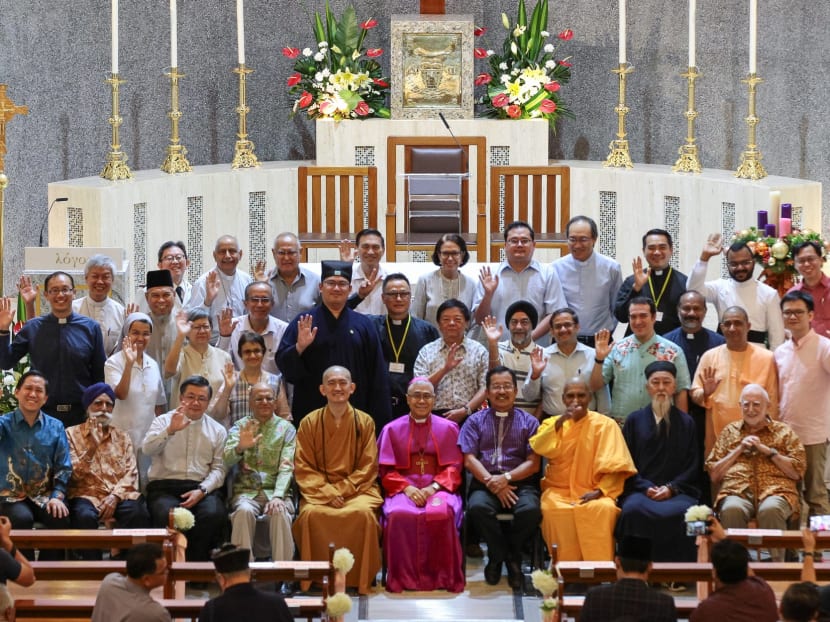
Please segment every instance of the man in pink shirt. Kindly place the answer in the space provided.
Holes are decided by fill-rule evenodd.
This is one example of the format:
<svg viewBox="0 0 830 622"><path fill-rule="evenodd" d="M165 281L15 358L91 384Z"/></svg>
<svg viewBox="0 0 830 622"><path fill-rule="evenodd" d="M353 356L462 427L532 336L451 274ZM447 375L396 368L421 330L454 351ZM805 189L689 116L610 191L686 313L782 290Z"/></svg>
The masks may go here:
<svg viewBox="0 0 830 622"><path fill-rule="evenodd" d="M822 266L824 262L824 249L818 241L808 240L797 245L793 249L793 255L797 272L802 277L802 281L789 290L790 292L800 290L812 295L814 306L814 313L812 321L812 328L821 336L830 337L830 278L822 272Z"/></svg>
<svg viewBox="0 0 830 622"><path fill-rule="evenodd" d="M830 401L830 339L816 333L811 326L814 316L814 301L806 291L790 291L780 301L785 326L790 332L792 338L776 348L774 356L778 371L780 403L779 417L794 430L806 449L806 472L803 480L804 494L811 515L830 515L830 503L824 477L825 470L827 441L830 436L830 414L827 410L827 405Z"/></svg>

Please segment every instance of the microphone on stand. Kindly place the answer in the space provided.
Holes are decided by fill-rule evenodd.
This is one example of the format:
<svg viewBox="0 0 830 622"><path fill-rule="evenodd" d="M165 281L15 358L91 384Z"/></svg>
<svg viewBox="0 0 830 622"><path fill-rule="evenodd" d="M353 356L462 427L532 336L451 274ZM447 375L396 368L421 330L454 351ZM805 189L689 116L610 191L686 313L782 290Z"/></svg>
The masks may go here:
<svg viewBox="0 0 830 622"><path fill-rule="evenodd" d="M439 112L438 115L447 130L454 141L457 147L460 149L464 159L464 171L463 171L465 175L469 173L469 166L467 153L458 140L454 134L443 113Z"/></svg>
<svg viewBox="0 0 830 622"><path fill-rule="evenodd" d="M56 202L66 202L69 200L68 197L59 197L54 199L50 204L45 218L43 222L40 230L39 243L39 247L43 247L44 230L48 221L49 216L53 207Z"/></svg>

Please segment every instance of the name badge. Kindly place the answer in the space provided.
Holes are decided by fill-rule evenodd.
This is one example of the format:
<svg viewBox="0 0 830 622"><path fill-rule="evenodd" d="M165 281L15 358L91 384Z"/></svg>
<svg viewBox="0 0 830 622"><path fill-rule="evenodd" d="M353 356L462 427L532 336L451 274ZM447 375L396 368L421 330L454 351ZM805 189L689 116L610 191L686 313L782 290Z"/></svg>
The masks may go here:
<svg viewBox="0 0 830 622"><path fill-rule="evenodd" d="M656 322L662 322L663 320L663 312L661 311L657 311L656 314Z"/></svg>
<svg viewBox="0 0 830 622"><path fill-rule="evenodd" d="M389 362L389 373L397 373L401 374L405 373L405 363Z"/></svg>

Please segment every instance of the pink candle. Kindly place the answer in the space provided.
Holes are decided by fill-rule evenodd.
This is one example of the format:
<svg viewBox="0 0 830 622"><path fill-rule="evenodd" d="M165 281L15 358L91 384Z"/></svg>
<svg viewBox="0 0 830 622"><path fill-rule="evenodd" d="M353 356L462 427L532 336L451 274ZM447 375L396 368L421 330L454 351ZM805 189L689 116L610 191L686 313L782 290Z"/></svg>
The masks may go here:
<svg viewBox="0 0 830 622"><path fill-rule="evenodd" d="M792 222L790 218L779 218L779 234L781 238L792 233Z"/></svg>

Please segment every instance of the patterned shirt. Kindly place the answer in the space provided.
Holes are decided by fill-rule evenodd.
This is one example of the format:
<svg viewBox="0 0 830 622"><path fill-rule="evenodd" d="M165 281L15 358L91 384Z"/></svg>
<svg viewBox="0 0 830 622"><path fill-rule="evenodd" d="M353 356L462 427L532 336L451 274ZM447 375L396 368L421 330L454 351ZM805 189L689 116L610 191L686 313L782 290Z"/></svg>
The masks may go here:
<svg viewBox="0 0 830 622"><path fill-rule="evenodd" d="M473 454L490 473L503 473L513 470L527 460L533 453L528 440L538 431L539 423L533 416L518 408L513 408L506 417L498 417L492 407L475 413L466 420L460 431L458 444L464 454Z"/></svg>
<svg viewBox="0 0 830 622"><path fill-rule="evenodd" d="M514 371L517 377L518 391L515 402L515 406L532 413L535 409L539 402L538 393L530 399L525 393L525 381L530 372L530 356L536 347L536 343L532 341L524 348L520 350L514 346L510 340L498 342L499 360L501 364Z"/></svg>
<svg viewBox="0 0 830 622"><path fill-rule="evenodd" d="M791 479L771 460L766 456L756 452L749 455L741 454L725 475L716 500L716 504L729 495L752 499L758 505L769 496L777 495L786 499L791 508L798 508L800 503L796 482ZM805 450L801 442L791 428L785 423L768 420L766 426L752 434L758 437L763 444L778 451L783 456L793 460L792 466L803 478L806 468ZM707 470L711 471L714 465L732 451L749 434L743 420L729 423L718 438L705 464Z"/></svg>
<svg viewBox="0 0 830 622"><path fill-rule="evenodd" d="M238 345L241 334L248 331L256 333L263 337L266 348L262 364L262 369L273 374L279 373L275 360L276 351L287 326L286 322L272 316L268 316L268 324L263 332L256 331L251 326L248 314L233 319L235 326L232 333L229 337L219 336L217 347L229 353L237 370L242 369L243 362L238 354Z"/></svg>
<svg viewBox="0 0 830 622"><path fill-rule="evenodd" d="M614 344L611 351L603 363L602 374L606 384L614 380L610 415L616 419L624 419L631 413L649 404L651 400L646 388L645 368L654 361L669 361L674 363L677 368L676 387L677 392L689 389L691 382L683 351L675 344L655 334L643 344L635 335L631 335Z"/></svg>
<svg viewBox="0 0 830 622"><path fill-rule="evenodd" d="M243 418L253 416L250 406L250 391L253 385L248 382L244 374L240 372L237 376L237 380L228 399L228 422L231 426ZM277 397L276 408L280 417L287 418L290 414L290 409L282 376L263 371L254 384L263 383L271 387ZM221 420L220 416L215 419Z"/></svg>
<svg viewBox="0 0 830 622"><path fill-rule="evenodd" d="M0 501L18 501L28 498L38 505L42 505L51 498L64 498L72 472L68 443L63 423L41 411L32 426L27 423L21 411L17 409L0 417L0 454L3 458L0 462Z"/></svg>
<svg viewBox="0 0 830 622"><path fill-rule="evenodd" d="M252 499L263 493L270 500L274 497L285 498L294 473L294 457L296 446L296 431L290 423L273 415L270 420L260 425L254 418L248 417L236 423L230 430L224 449L224 461L227 468L239 462L239 469L233 481L233 494ZM256 434L263 435L257 445L247 450L241 455L236 451L241 428L251 423L259 424Z"/></svg>
<svg viewBox="0 0 830 622"><path fill-rule="evenodd" d="M102 426L89 419L83 423L66 429L73 470L68 493L69 498L82 497L91 502L98 509L106 496L113 494L121 501L138 499L140 495L138 488L138 473L134 449L129 434L110 425Z"/></svg>
<svg viewBox="0 0 830 622"><path fill-rule="evenodd" d="M485 387L485 378L488 367L488 352L481 344L465 337L457 351L457 355L463 355L464 360L442 378L435 390L434 410L444 410L464 407L477 392ZM414 376L430 376L444 366L450 349L444 340L440 338L424 346L416 359L414 367Z"/></svg>

